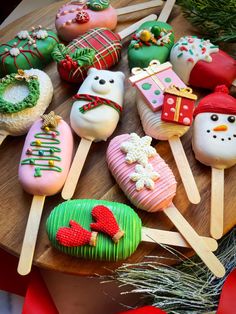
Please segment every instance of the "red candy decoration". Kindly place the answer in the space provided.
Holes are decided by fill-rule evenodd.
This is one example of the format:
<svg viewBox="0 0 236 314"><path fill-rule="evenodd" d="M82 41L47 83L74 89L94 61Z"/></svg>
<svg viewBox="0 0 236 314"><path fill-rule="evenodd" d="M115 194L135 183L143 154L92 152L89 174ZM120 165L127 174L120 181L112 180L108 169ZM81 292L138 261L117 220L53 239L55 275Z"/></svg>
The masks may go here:
<svg viewBox="0 0 236 314"><path fill-rule="evenodd" d="M120 230L119 226L113 214L109 208L105 206L102 205L98 205L93 208L92 212L92 216L95 220L96 222L90 224L91 229L94 230L102 232L110 236L115 243L117 243L122 236L123 238L124 232L125 231Z"/></svg>
<svg viewBox="0 0 236 314"><path fill-rule="evenodd" d="M82 10L78 12L75 19L78 24L82 24L87 23L90 19L89 15L86 11Z"/></svg>
<svg viewBox="0 0 236 314"><path fill-rule="evenodd" d="M77 246L82 246L88 244L92 246L96 246L97 232L91 232L85 229L76 222L72 220L70 220L69 225L70 223L70 227L62 227L58 230L56 235L56 239L61 245L66 246L72 247Z"/></svg>

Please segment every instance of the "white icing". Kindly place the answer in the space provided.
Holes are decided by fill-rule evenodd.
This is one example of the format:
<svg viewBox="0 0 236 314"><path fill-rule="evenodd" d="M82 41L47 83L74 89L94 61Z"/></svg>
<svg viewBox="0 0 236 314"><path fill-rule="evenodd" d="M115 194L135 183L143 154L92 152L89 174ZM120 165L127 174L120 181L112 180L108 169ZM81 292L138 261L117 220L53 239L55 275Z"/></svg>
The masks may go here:
<svg viewBox="0 0 236 314"><path fill-rule="evenodd" d="M207 62L212 62L211 54L219 51L219 49L215 46L208 40L204 40L196 37L188 36L184 36L172 47L170 55L170 60L173 66L173 69L184 82L184 83L188 84L189 80L190 74L193 68L198 61L203 60ZM181 47L185 47L187 51L181 49ZM187 45L182 45L185 44L187 43Z"/></svg>
<svg viewBox="0 0 236 314"><path fill-rule="evenodd" d="M31 108L25 109L19 112L10 114L0 113L0 129L5 131L7 134L16 136L25 134L31 126L35 120L39 118L44 112L49 105L52 99L53 93L53 88L52 83L48 75L44 72L40 70L36 69L31 69L29 70L25 70L26 74L31 75L36 75L39 80L39 85L40 93L39 98L36 105Z"/></svg>
<svg viewBox="0 0 236 314"><path fill-rule="evenodd" d="M19 32L18 32L16 36L20 39L24 39L28 38L29 34L27 30L23 30Z"/></svg>
<svg viewBox="0 0 236 314"><path fill-rule="evenodd" d="M117 125L120 116L117 110L107 105L103 105L88 111L81 113L79 109L89 102L86 100L78 100L74 102L71 112L70 117L71 126L80 137L93 141L97 141L106 140L114 131ZM94 68L89 68L87 79L85 79L78 92L80 94L87 94L96 96L111 100L120 105L121 106L123 105L124 89L124 81L125 77L122 72L115 72L104 70L98 70ZM104 80L106 84L100 84L100 80ZM94 77L98 77L97 81Z"/></svg>
<svg viewBox="0 0 236 314"><path fill-rule="evenodd" d="M127 154L125 158L126 162L130 164L135 162L139 163L144 166L148 164L148 158L155 156L157 153L154 147L151 146L151 144L152 138L148 136L140 137L135 133L131 133L130 136L129 141L123 142L120 147L121 151Z"/></svg>
<svg viewBox="0 0 236 314"><path fill-rule="evenodd" d="M11 48L9 52L11 56L18 56L20 54L20 50L17 48Z"/></svg>
<svg viewBox="0 0 236 314"><path fill-rule="evenodd" d="M39 29L41 30L39 30L35 32L35 37L36 35L37 39L44 39L48 37L48 32L45 30Z"/></svg>
<svg viewBox="0 0 236 314"><path fill-rule="evenodd" d="M136 165L135 168L135 172L130 174L130 179L135 182L136 182L136 190L140 191L141 190L145 187L148 189L149 189L153 190L155 186L154 182L160 177L159 173L155 171L154 170L151 164L148 164L143 167L142 165Z"/></svg>
<svg viewBox="0 0 236 314"><path fill-rule="evenodd" d="M143 128L146 134L156 139L161 140L169 140L171 137L176 136L180 137L186 133L189 129L189 126L180 125L175 123L167 122L161 120L161 111L153 112L148 106L145 102L145 100L141 97L140 93L137 93L137 97L136 99L138 111L139 113Z"/></svg>
<svg viewBox="0 0 236 314"><path fill-rule="evenodd" d="M21 101L28 96L29 92L29 90L25 82L19 82L21 81L17 82L17 83L9 85L5 90L3 94L3 99L12 103L17 103Z"/></svg>
<svg viewBox="0 0 236 314"><path fill-rule="evenodd" d="M219 117L217 121L213 121L211 117L214 113L200 113L196 116L193 127L193 135L192 144L196 159L202 163L209 166L220 169L223 169L231 167L236 164L236 122L232 123L228 122L228 117L233 115L215 113ZM226 131L214 131L214 128L221 125L227 126Z"/></svg>

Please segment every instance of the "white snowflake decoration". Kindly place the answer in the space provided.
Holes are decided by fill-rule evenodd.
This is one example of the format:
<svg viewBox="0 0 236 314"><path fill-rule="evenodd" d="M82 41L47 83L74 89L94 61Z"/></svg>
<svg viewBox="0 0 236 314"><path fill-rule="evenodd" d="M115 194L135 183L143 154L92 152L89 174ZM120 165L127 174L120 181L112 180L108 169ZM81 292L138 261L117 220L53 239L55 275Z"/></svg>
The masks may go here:
<svg viewBox="0 0 236 314"><path fill-rule="evenodd" d="M130 179L135 182L136 182L136 190L139 191L143 189L145 187L148 189L153 190L155 185L155 181L160 178L160 177L159 173L154 171L152 165L150 164L145 165L147 166L137 165L135 167L135 172L130 174Z"/></svg>
<svg viewBox="0 0 236 314"><path fill-rule="evenodd" d="M29 37L29 34L27 30L23 30L17 33L17 37L20 39L25 39Z"/></svg>
<svg viewBox="0 0 236 314"><path fill-rule="evenodd" d="M148 136L140 137L135 133L131 133L130 135L130 139L127 141L122 143L120 147L121 151L127 154L125 158L126 162L130 164L136 162L144 166L148 164L148 158L155 156L157 153L155 149L151 146L150 146L152 139L152 138Z"/></svg>
<svg viewBox="0 0 236 314"><path fill-rule="evenodd" d="M48 32L45 30L39 29L41 30L36 31L35 34L38 40L39 39L44 39L48 37Z"/></svg>

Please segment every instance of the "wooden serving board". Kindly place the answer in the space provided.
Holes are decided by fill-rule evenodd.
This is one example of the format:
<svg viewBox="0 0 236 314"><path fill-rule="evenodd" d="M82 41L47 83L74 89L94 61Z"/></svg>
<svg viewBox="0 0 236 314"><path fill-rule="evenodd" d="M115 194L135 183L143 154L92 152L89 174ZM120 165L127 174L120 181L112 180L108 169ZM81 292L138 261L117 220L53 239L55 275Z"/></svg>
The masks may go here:
<svg viewBox="0 0 236 314"><path fill-rule="evenodd" d="M18 181L17 174L20 157L24 142L25 136L13 137L8 136L0 148L0 167L1 171L0 182L0 246L14 254L19 255L32 198L32 196L24 192ZM210 191L211 169L202 165L195 160L191 147L191 130L182 137L182 142L198 185L202 199L199 205L192 205L188 201L171 153L168 142L153 142L156 146L158 153L165 159L172 169L176 177L178 184L177 194L173 202L200 235L209 236ZM110 269L115 269L123 263L100 262L84 260L64 255L51 247L45 229L45 222L52 209L62 201L60 194L46 198L34 259L34 264L41 267L69 273L83 275L104 274ZM115 182L108 170L105 159L105 153L109 141L105 142L93 143L79 181L74 198L86 198L105 199L130 204ZM58 2L39 10L35 11L17 20L0 31L1 43L13 38L18 31L29 28L34 25L41 25L54 28L54 21L56 12L63 2ZM61 81L54 62L45 68L52 80L54 88L54 98L47 111L53 110L64 118L69 124L69 115L72 103L72 96L78 91L78 86ZM135 90L126 80L125 108L120 122L112 137L124 133L136 132L140 135L144 135L140 122L135 103ZM225 197L224 234L236 224L236 166L225 171ZM165 215L160 212L152 214L137 210L145 226L167 230L171 230L173 226ZM197 33L182 16L178 7L175 7L170 17L169 22L174 28L176 39L184 35ZM132 263L142 261L148 255L168 255L160 246L148 243L141 243L135 253L125 262ZM159 15L161 8L159 7L119 17L118 31L148 14L155 13ZM129 77L129 71L127 61L127 50L128 40L126 40L122 54L122 61L113 69L122 71ZM138 3L143 1L116 0L111 2L117 7ZM76 148L80 140L78 136L74 136ZM185 250L184 254L193 254L191 250Z"/></svg>

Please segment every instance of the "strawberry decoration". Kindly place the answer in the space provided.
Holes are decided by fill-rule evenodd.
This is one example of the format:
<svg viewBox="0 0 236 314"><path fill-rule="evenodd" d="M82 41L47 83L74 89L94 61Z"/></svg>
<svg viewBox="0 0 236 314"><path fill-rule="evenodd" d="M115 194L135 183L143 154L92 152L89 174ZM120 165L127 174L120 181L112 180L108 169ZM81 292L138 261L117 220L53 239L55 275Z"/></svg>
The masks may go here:
<svg viewBox="0 0 236 314"><path fill-rule="evenodd" d="M72 247L77 246L82 246L88 244L92 246L96 246L97 232L92 232L85 229L80 225L76 222L72 220L70 220L69 225L70 223L70 227L62 227L57 231L56 238L59 243L64 246Z"/></svg>
<svg viewBox="0 0 236 314"><path fill-rule="evenodd" d="M75 18L75 19L78 24L82 24L87 23L90 19L89 14L84 10L80 10L77 14Z"/></svg>
<svg viewBox="0 0 236 314"><path fill-rule="evenodd" d="M110 236L115 243L117 243L121 237L122 238L124 235L124 231L120 229L118 224L112 212L108 207L101 205L96 205L92 210L92 216L96 222L90 224L91 229L94 230L102 232Z"/></svg>

